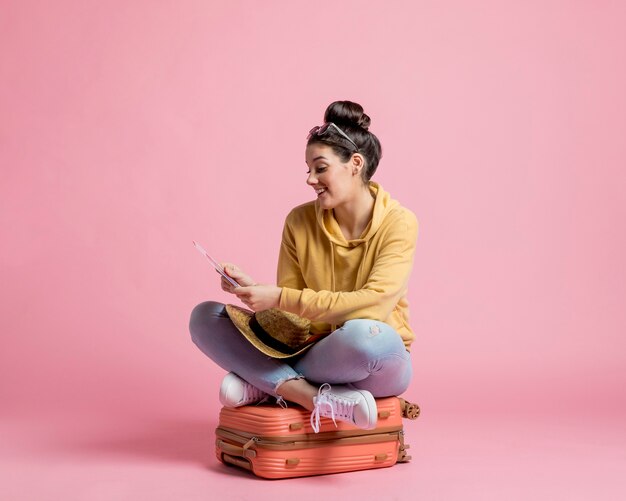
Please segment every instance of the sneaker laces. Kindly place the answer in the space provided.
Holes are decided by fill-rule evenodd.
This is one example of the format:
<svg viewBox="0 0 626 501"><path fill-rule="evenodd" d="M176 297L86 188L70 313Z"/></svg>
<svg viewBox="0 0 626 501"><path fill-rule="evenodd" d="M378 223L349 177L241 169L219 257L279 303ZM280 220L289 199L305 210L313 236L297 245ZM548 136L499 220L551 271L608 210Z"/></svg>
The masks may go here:
<svg viewBox="0 0 626 501"><path fill-rule="evenodd" d="M329 383L325 383L319 387L317 398L316 396L314 400L314 408L310 420L311 426L315 433L318 433L320 428L320 416L328 417L330 415L336 428L337 426L336 417L342 418L347 421L353 420L353 415L355 402L330 393L331 387ZM324 411L321 407L325 407Z"/></svg>

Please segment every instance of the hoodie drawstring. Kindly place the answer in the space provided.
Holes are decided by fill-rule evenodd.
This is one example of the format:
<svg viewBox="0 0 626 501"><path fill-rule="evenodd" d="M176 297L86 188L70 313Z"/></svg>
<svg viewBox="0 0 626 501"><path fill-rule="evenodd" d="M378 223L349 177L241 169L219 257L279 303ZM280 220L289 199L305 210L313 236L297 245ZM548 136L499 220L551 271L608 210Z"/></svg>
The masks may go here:
<svg viewBox="0 0 626 501"><path fill-rule="evenodd" d="M334 292L335 290L335 280L334 259L334 244L331 239L330 241L331 249L331 291ZM335 331L337 326L333 323L331 326L331 333Z"/></svg>
<svg viewBox="0 0 626 501"><path fill-rule="evenodd" d="M369 240L365 240L365 246L360 263L356 278L355 286L356 286L360 283L362 275L362 271L364 263L368 248Z"/></svg>
<svg viewBox="0 0 626 501"><path fill-rule="evenodd" d="M334 259L334 244L331 240L330 242L331 248L331 291L335 293L335 280Z"/></svg>

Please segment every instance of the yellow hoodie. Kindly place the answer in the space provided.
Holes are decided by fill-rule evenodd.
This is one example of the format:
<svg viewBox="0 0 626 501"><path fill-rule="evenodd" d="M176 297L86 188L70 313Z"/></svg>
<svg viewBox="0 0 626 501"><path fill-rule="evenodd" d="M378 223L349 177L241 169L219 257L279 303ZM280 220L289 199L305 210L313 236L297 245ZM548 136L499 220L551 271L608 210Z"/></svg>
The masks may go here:
<svg viewBox="0 0 626 501"><path fill-rule="evenodd" d="M332 210L321 209L317 199L293 208L287 216L284 225L277 269L277 283L282 289L278 308L294 313L310 320L312 334L328 334L350 319L373 319L388 323L400 334L408 351L415 336L409 324L409 306L407 298L407 286L413 266L413 260L418 231L418 221L413 212L404 207L377 183L370 180L369 187L375 199L372 219L359 238L346 241Z"/></svg>

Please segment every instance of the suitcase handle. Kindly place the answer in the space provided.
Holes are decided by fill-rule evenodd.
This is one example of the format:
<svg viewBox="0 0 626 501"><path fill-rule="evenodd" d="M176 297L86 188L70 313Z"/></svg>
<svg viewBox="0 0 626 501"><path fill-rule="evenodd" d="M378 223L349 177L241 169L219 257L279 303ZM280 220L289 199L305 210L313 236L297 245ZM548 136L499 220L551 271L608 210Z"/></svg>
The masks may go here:
<svg viewBox="0 0 626 501"><path fill-rule="evenodd" d="M252 449L246 448L239 446L231 444L220 439L219 438L216 442L217 447L221 449L224 452L232 456L249 457L253 458L256 457L256 451Z"/></svg>

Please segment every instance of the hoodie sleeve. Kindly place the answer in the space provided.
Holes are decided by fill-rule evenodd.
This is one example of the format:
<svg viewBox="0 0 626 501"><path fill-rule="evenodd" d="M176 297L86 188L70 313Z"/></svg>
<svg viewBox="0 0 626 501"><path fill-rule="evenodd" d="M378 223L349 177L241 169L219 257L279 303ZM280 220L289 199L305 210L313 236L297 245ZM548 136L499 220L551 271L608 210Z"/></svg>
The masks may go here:
<svg viewBox="0 0 626 501"><path fill-rule="evenodd" d="M405 294L413 265L413 260L418 231L418 221L413 213L407 209L399 219L389 227L367 280L361 289L349 292L314 291L308 288L302 289L289 285L278 285L283 287L278 308L297 314L313 321L319 321L342 325L347 320L360 318L384 321L388 318L401 297ZM284 260L289 257L285 250Z"/></svg>

